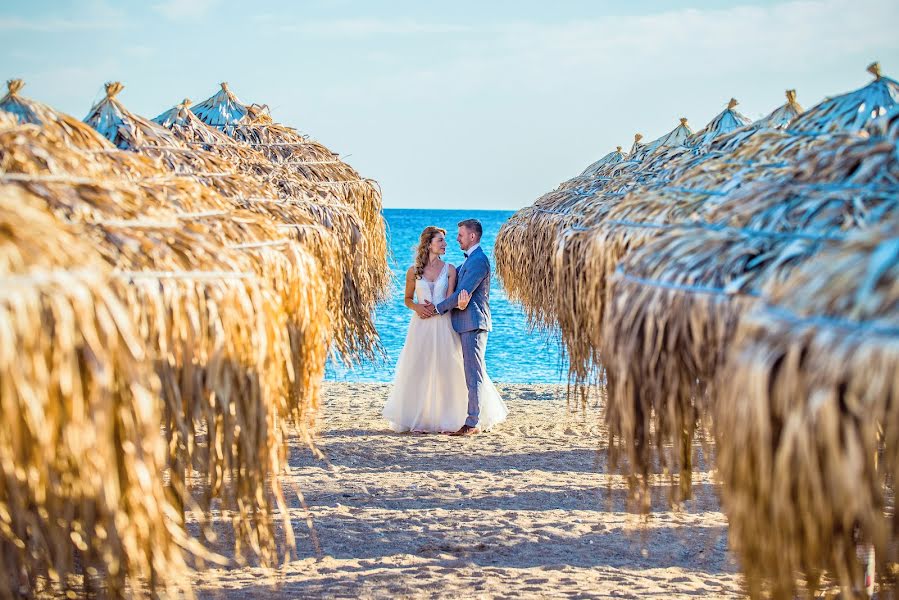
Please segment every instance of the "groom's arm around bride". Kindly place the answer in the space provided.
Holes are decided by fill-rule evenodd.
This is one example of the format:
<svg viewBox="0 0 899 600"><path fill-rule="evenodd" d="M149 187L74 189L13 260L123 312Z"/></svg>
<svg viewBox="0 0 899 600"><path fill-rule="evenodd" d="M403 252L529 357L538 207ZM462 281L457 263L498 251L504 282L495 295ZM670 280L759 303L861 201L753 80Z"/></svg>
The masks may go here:
<svg viewBox="0 0 899 600"><path fill-rule="evenodd" d="M489 263L482 251L476 254L472 254L456 272L461 272L459 282L456 287L457 291L435 306L436 312L441 315L454 309L465 310L471 297L482 283L488 278L490 271Z"/></svg>

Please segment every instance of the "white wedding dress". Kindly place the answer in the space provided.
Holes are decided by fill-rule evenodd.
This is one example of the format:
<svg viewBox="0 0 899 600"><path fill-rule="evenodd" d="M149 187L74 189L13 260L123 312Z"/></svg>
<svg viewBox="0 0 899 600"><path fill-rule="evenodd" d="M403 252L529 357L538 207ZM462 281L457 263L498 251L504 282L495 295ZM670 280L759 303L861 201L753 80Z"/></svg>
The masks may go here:
<svg viewBox="0 0 899 600"><path fill-rule="evenodd" d="M406 340L397 363L394 385L382 413L394 431L441 432L454 432L463 426L467 417L468 393L465 378L460 337L453 329L449 313L424 319L413 313L408 329ZM505 420L508 410L489 377L485 377L481 398L478 428L485 430ZM438 278L433 282L423 278L416 281L415 295L419 304L426 299L436 305L446 298L448 289L448 268L445 264Z"/></svg>

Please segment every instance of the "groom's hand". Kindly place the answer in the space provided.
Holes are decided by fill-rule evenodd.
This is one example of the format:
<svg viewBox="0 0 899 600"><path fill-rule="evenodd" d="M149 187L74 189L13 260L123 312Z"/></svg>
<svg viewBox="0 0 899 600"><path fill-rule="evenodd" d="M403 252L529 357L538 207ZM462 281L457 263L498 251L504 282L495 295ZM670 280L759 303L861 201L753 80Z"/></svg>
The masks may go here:
<svg viewBox="0 0 899 600"><path fill-rule="evenodd" d="M470 293L464 289L460 291L458 298L457 307L461 310L465 310L470 301L471 297Z"/></svg>

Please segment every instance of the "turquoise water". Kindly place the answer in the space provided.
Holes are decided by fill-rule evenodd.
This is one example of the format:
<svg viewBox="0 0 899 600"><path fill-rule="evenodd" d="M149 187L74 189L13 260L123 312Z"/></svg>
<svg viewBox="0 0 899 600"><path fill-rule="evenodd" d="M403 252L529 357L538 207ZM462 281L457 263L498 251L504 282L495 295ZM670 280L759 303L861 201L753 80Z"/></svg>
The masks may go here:
<svg viewBox="0 0 899 600"><path fill-rule="evenodd" d="M429 224L447 229L448 247L445 259L458 266L464 257L455 240L456 223L466 218L478 218L485 229L481 245L495 267L493 256L493 243L502 223L512 215L514 211L473 211L402 209L385 209L384 214L387 222L389 240L392 253L390 264L394 277L392 298L376 311L376 323L387 357L384 361L369 362L348 369L340 365L330 364L326 372L326 379L344 381L389 382L393 380L395 364L403 345L412 312L403 305L403 287L405 270L412 264L414 250L421 232ZM558 343L529 330L525 316L520 307L509 302L494 270L490 299L494 330L489 336L486 357L488 374L494 381L512 383L564 383L567 372L567 363L561 353Z"/></svg>

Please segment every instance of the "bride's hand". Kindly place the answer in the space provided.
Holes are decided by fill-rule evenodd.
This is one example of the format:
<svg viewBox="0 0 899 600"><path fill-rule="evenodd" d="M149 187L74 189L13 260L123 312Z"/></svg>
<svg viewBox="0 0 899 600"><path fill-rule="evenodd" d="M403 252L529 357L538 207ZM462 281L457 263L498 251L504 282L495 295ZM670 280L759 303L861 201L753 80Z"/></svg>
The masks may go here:
<svg viewBox="0 0 899 600"><path fill-rule="evenodd" d="M413 309L420 318L425 319L433 316L436 312L431 304L426 302L421 304L414 304L414 309Z"/></svg>
<svg viewBox="0 0 899 600"><path fill-rule="evenodd" d="M465 289L460 291L458 298L458 307L460 310L464 310L470 302L471 296Z"/></svg>

